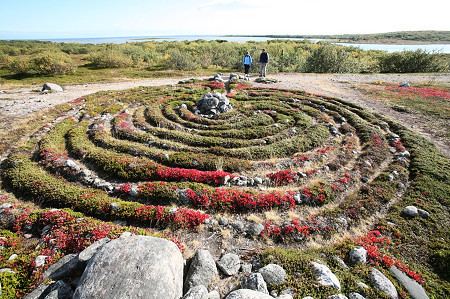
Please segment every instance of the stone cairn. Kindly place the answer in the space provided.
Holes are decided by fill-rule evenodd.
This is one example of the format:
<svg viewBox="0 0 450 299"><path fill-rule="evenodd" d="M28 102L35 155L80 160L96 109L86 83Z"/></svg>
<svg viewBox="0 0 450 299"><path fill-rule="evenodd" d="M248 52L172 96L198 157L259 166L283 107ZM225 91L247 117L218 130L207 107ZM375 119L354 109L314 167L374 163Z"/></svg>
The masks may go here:
<svg viewBox="0 0 450 299"><path fill-rule="evenodd" d="M206 93L197 103L196 107L194 107L194 113L203 115L201 116L211 117L216 115L222 113L229 111L233 108L228 98L223 94L215 92L217 93Z"/></svg>
<svg viewBox="0 0 450 299"><path fill-rule="evenodd" d="M197 104L194 108L194 113L206 117L213 117L221 113L228 112L233 108L225 94L217 93L219 92L211 93L212 92L204 94L201 99L197 103ZM240 78L238 74L231 73L228 80L224 80L221 74L217 74L208 80L211 81L225 83L225 87L229 90L229 84L239 82Z"/></svg>

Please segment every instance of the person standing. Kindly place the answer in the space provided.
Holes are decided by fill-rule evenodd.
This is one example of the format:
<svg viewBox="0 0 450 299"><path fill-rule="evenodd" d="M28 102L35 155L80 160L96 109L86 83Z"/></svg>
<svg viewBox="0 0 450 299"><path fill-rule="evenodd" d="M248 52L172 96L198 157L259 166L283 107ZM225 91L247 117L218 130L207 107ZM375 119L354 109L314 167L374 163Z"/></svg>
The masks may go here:
<svg viewBox="0 0 450 299"><path fill-rule="evenodd" d="M262 48L262 54L261 52L259 60L260 66L260 77L265 77L266 75L267 63L268 65L269 59L269 55L264 48L263 50Z"/></svg>
<svg viewBox="0 0 450 299"><path fill-rule="evenodd" d="M244 71L246 79L247 78L249 77L249 71L251 66L253 62L253 60L249 52L247 51L245 55L243 57L242 62L244 66Z"/></svg>

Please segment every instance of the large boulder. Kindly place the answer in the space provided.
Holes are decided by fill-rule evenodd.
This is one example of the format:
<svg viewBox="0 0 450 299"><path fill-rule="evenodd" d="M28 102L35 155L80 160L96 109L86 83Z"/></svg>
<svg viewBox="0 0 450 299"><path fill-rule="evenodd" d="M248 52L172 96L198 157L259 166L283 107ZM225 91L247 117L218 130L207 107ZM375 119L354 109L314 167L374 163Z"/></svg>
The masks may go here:
<svg viewBox="0 0 450 299"><path fill-rule="evenodd" d="M60 259L59 261L52 265L44 272L43 276L45 279L49 278L53 280L57 280L62 279L69 276L73 273L78 270L82 270L82 266L79 262L76 254L68 254Z"/></svg>
<svg viewBox="0 0 450 299"><path fill-rule="evenodd" d="M270 285L279 285L283 283L284 283L286 276L286 272L281 266L274 264L269 264L258 270L258 272L263 276L265 282Z"/></svg>
<svg viewBox="0 0 450 299"><path fill-rule="evenodd" d="M41 90L42 92L46 91L55 92L63 92L63 88L59 85L54 83L45 83L42 88Z"/></svg>
<svg viewBox="0 0 450 299"><path fill-rule="evenodd" d="M248 289L240 289L230 293L226 298L227 299L273 299L273 297L267 294L252 290Z"/></svg>
<svg viewBox="0 0 450 299"><path fill-rule="evenodd" d="M218 277L218 271L214 259L208 250L201 249L196 252L193 258L190 265L189 270L186 276L185 285L185 289L188 290L195 286L202 285L208 287L213 280Z"/></svg>
<svg viewBox="0 0 450 299"><path fill-rule="evenodd" d="M235 254L231 253L226 253L228 254L223 255L219 261L218 260L217 265L219 268L224 274L229 276L234 275L238 273L241 266L241 262L239 256Z"/></svg>
<svg viewBox="0 0 450 299"><path fill-rule="evenodd" d="M206 287L202 285L199 285L192 288L184 295L182 299L201 299L205 298L208 294L208 291Z"/></svg>
<svg viewBox="0 0 450 299"><path fill-rule="evenodd" d="M159 298L176 299L182 297L183 289L183 273L184 261L181 253L175 244L167 240L153 237L132 235L119 238L103 245L89 261L73 297L75 299L95 298L100 299L111 299L116 298L125 299L138 298L155 299Z"/></svg>
<svg viewBox="0 0 450 299"><path fill-rule="evenodd" d="M250 275L242 277L241 282L241 287L245 289L248 289L256 291L267 294L269 294L267 287L267 285L264 279L260 273L251 273Z"/></svg>
<svg viewBox="0 0 450 299"><path fill-rule="evenodd" d="M108 238L103 238L101 239L96 241L79 253L78 258L79 262L82 263L86 264L102 246L109 242L111 240Z"/></svg>
<svg viewBox="0 0 450 299"><path fill-rule="evenodd" d="M335 275L327 266L317 262L312 262L311 265L312 263L313 270L320 285L331 287L338 289L341 289L340 283L338 279Z"/></svg>
<svg viewBox="0 0 450 299"><path fill-rule="evenodd" d="M397 291L395 287L392 283L385 275L375 268L372 268L370 275L370 279L374 287L378 290L382 292L389 298L393 299L397 299L398 295Z"/></svg>
<svg viewBox="0 0 450 299"><path fill-rule="evenodd" d="M413 206L407 206L402 210L402 214L406 217L412 218L418 216L418 211L417 207Z"/></svg>
<svg viewBox="0 0 450 299"><path fill-rule="evenodd" d="M395 266L392 266L390 269L391 274L395 277L398 281L408 292L413 299L427 299L429 298L426 293L423 287L418 283L414 280L409 277Z"/></svg>
<svg viewBox="0 0 450 299"><path fill-rule="evenodd" d="M70 286L64 282L62 281L58 281L53 285L52 285L50 293L46 296L45 295L45 299L71 299L73 294L73 292Z"/></svg>

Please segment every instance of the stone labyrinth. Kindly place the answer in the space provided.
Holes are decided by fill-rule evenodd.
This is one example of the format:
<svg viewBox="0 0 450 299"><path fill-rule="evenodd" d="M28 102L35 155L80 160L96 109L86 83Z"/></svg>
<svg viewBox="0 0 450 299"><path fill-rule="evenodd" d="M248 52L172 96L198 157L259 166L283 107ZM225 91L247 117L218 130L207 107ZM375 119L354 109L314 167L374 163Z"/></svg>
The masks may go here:
<svg viewBox="0 0 450 299"><path fill-rule="evenodd" d="M127 91L100 93L74 101L74 108L34 135L28 147L11 154L4 163L3 178L16 193L51 208L69 208L100 219L124 224L161 229L169 228L183 240L198 234L207 234L227 228L236 239L263 240L293 244L313 239L325 241L353 231L383 215L391 204L401 197L407 185L409 156L400 138L388 123L362 109L339 100L306 94L302 92L253 87L244 83L232 83L226 96L233 108L217 115L204 116L197 111L196 104L209 91L226 94L223 83L201 81L166 87L139 88Z"/></svg>

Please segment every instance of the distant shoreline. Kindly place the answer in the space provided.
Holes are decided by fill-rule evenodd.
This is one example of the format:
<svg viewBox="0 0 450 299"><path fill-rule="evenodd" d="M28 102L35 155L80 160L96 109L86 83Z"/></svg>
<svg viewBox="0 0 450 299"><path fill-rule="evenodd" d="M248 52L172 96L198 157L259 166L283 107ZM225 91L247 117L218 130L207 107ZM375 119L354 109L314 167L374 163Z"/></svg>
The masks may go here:
<svg viewBox="0 0 450 299"><path fill-rule="evenodd" d="M263 38L284 39L288 40L289 39L297 39L313 40L315 39L326 42L338 43L357 44L372 44L395 45L416 45L439 44L443 44L447 45L450 44L450 40L436 41L417 41L413 40L393 39L384 39L362 40L343 39L325 38L308 37L298 36L284 36L262 35L227 35L223 37L254 37Z"/></svg>
<svg viewBox="0 0 450 299"><path fill-rule="evenodd" d="M314 39L336 43L361 44L374 44L397 45L415 45L438 44L450 44L450 31L402 31L398 32L393 32L369 34L351 34L329 35L226 35L230 37L253 37L279 39L305 39L309 40Z"/></svg>

